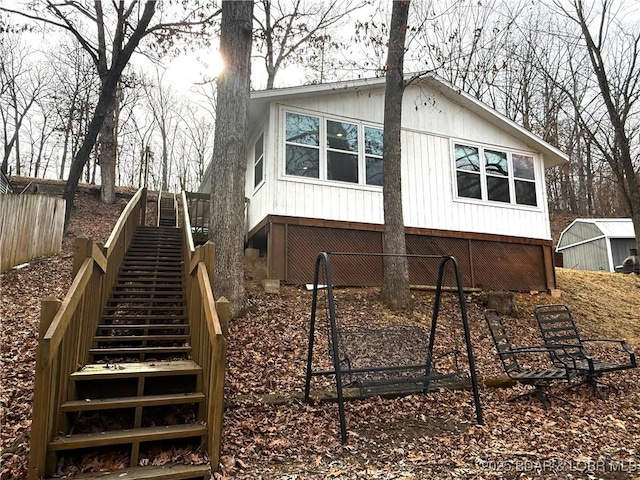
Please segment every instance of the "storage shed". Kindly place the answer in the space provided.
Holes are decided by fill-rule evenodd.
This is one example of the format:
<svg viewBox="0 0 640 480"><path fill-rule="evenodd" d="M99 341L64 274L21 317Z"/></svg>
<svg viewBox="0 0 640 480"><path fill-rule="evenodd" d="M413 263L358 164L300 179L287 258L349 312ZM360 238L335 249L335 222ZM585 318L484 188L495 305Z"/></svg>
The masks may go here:
<svg viewBox="0 0 640 480"><path fill-rule="evenodd" d="M561 234L555 251L562 253L564 266L568 268L583 270L607 271L614 272L616 266L620 266L632 248L636 248L636 240L632 220L627 218L606 219L580 218L573 221Z"/></svg>

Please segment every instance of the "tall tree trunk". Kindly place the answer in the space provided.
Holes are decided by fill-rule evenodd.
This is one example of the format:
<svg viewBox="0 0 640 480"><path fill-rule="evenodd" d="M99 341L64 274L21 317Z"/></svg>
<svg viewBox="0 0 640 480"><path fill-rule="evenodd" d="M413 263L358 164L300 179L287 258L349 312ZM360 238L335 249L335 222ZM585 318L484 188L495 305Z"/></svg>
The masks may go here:
<svg viewBox="0 0 640 480"><path fill-rule="evenodd" d="M115 90L110 100L110 104L99 134L99 144L98 163L100 167L101 179L100 197L102 202L108 204L113 204L115 201L115 177L116 155L116 133L115 126L116 104L116 93Z"/></svg>
<svg viewBox="0 0 640 480"><path fill-rule="evenodd" d="M386 82L384 114L383 181L383 198L385 227L383 239L383 252L392 255L383 257L383 286L380 297L388 307L395 310L410 308L412 303L410 290L402 203L401 170L401 119L404 85L403 64L408 16L410 1L394 1L393 6L386 69Z"/></svg>
<svg viewBox="0 0 640 480"><path fill-rule="evenodd" d="M252 38L252 19L253 1L222 1L222 17L220 43L221 54L225 64L225 68L217 81L218 93L214 142L212 165L211 203L211 237L216 247L215 278L215 297L226 296L230 303L232 317L239 317L245 311L244 258L244 233L245 229L244 214L246 155L246 141L248 134L248 109L250 90L250 62Z"/></svg>
<svg viewBox="0 0 640 480"><path fill-rule="evenodd" d="M163 123L160 130L161 131L162 145L162 159L161 182L161 191L168 191L168 156L167 135L166 126L164 123L166 119L162 118Z"/></svg>
<svg viewBox="0 0 640 480"><path fill-rule="evenodd" d="M65 215L65 229L67 228L71 213L73 209L73 203L79 179L92 151L105 118L109 111L109 105L115 93L120 78L134 51L145 34L147 28L155 12L156 1L148 0L144 6L144 10L133 33L123 48L117 52L113 51L114 60L111 67L104 76L98 101L81 146L75 156L70 166L69 174L63 195L66 202ZM96 2L97 7L101 2Z"/></svg>

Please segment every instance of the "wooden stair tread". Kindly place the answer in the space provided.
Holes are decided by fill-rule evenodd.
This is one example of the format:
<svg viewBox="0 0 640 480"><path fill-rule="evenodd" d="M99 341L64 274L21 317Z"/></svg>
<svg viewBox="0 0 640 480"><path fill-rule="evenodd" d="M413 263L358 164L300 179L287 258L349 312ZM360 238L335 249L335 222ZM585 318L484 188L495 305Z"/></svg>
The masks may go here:
<svg viewBox="0 0 640 480"><path fill-rule="evenodd" d="M134 315L118 314L102 315L102 320L167 320L185 320L188 318L187 315L181 314L169 314L148 313L141 315Z"/></svg>
<svg viewBox="0 0 640 480"><path fill-rule="evenodd" d="M55 437L49 444L49 451L55 451L104 446L173 439L194 437L206 435L207 429L206 425L198 424L189 424L153 427L147 427L91 433L75 434L68 436Z"/></svg>
<svg viewBox="0 0 640 480"><path fill-rule="evenodd" d="M159 353L186 353L191 350L191 346L181 346L177 347L108 347L100 348L102 347L91 348L88 352L92 355L102 355L125 354L135 354L146 353L150 354Z"/></svg>
<svg viewBox="0 0 640 480"><path fill-rule="evenodd" d="M169 294L176 292L184 293L185 289L184 284L175 282L177 283L171 284L141 283L133 284L126 284L114 285L112 292L112 296L118 296L124 294L139 293L143 294L148 293L163 292Z"/></svg>
<svg viewBox="0 0 640 480"><path fill-rule="evenodd" d="M146 330L150 331L163 330L169 330L176 331L169 334L170 335L188 335L189 325L187 324L133 324L129 325L125 324L119 324L117 325L99 325L97 329L98 331L129 330ZM96 339L101 336L107 336L105 335L96 335ZM175 333L177 332L185 332L183 333Z"/></svg>
<svg viewBox="0 0 640 480"><path fill-rule="evenodd" d="M115 342L120 341L124 342L133 341L154 341L177 340L188 340L190 335L180 334L164 334L150 335L146 335L124 335L94 336L94 341L99 342Z"/></svg>
<svg viewBox="0 0 640 480"><path fill-rule="evenodd" d="M117 329L131 327L131 328L144 327L148 326L157 329L162 328L161 326L165 325L178 328L179 327L189 326L184 315L158 315L154 316L146 315L117 315L115 316L104 316L102 319L102 323L97 326L101 329L112 328ZM113 323L113 321L117 321L120 323Z"/></svg>
<svg viewBox="0 0 640 480"><path fill-rule="evenodd" d="M95 472L78 474L73 476L74 479L85 480L151 480L155 479L174 480L182 480L197 477L210 478L210 469L209 465L195 465L173 464L166 464L168 465L158 466L134 467L123 469L114 470L109 472ZM56 479L46 479L50 480Z"/></svg>
<svg viewBox="0 0 640 480"><path fill-rule="evenodd" d="M123 281L127 281L130 277L136 281L158 281L160 280L165 281L174 279L177 280L182 276L175 273L177 272L167 272L163 271L147 272L143 275L139 272L132 271L130 272L119 272L119 280Z"/></svg>
<svg viewBox="0 0 640 480"><path fill-rule="evenodd" d="M116 305L108 305L104 308L109 311L116 310L158 310L162 311L169 310L183 309L184 305L172 307L164 305L165 306L142 306L136 305L132 306Z"/></svg>
<svg viewBox="0 0 640 480"><path fill-rule="evenodd" d="M162 265L123 265L121 268L120 276L141 272L144 273L150 273L165 274L165 275L181 273L182 271L182 266Z"/></svg>
<svg viewBox="0 0 640 480"><path fill-rule="evenodd" d="M113 364L88 364L83 367L79 371L71 373L70 380L86 380L106 378L145 377L177 375L200 374L203 369L191 360L175 360L172 361L136 362Z"/></svg>
<svg viewBox="0 0 640 480"><path fill-rule="evenodd" d="M108 299L109 304L135 303L151 303L155 302L160 303L184 303L184 296L173 294L180 298L170 298L162 297L152 298L134 297L112 298Z"/></svg>
<svg viewBox="0 0 640 480"><path fill-rule="evenodd" d="M203 402L205 398L203 393L181 393L177 394L165 394L138 396L91 399L68 401L61 405L60 412L71 412L114 409L125 408L131 408L141 406L154 406L180 404L195 403L199 403Z"/></svg>

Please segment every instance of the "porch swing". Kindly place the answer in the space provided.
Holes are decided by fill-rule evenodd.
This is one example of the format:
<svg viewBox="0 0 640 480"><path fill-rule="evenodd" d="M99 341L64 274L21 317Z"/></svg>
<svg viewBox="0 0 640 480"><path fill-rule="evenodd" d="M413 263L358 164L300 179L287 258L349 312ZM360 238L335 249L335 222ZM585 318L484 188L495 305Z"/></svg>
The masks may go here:
<svg viewBox="0 0 640 480"><path fill-rule="evenodd" d="M427 333L424 325L417 323L399 323L377 327L345 324L337 313L332 270L332 260L345 260L351 266L356 266L363 257L382 257L394 254L384 254L333 252L322 252L316 258L308 342L308 353L304 398L308 404L310 397L311 380L315 377L334 377L338 406L341 441L345 444L347 437L344 402L344 388L357 387L360 397L376 395L406 395L416 393L426 393L431 389L461 381L471 381L477 424L482 425L483 421L473 353L459 266L456 258L452 256L420 255L405 255L409 259L439 263L438 274L430 329ZM442 295L447 290L457 296L460 318L464 333L468 371L461 370L459 360L460 350L453 350L434 356L438 321L442 303ZM324 332L327 336L328 356L332 368L318 368L314 363L314 347ZM445 287L445 275L448 265L453 269L456 285L452 288ZM323 321L325 332L317 331L316 326ZM372 344L383 347L376 352L371 348ZM446 371L439 367L443 364L447 367Z"/></svg>

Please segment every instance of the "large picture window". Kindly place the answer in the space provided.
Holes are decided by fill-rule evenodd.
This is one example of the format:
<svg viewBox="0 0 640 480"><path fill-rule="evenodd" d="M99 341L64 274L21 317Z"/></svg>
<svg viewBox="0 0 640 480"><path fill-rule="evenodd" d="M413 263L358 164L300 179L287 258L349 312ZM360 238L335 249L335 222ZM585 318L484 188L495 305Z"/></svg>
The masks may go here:
<svg viewBox="0 0 640 480"><path fill-rule="evenodd" d="M494 149L455 143L454 150L457 194L458 198L466 198L521 205L537 206L534 160L532 156Z"/></svg>
<svg viewBox="0 0 640 480"><path fill-rule="evenodd" d="M315 178L323 180L378 186L382 186L382 161L383 133L382 129L357 123L290 112L285 113L285 175Z"/></svg>

